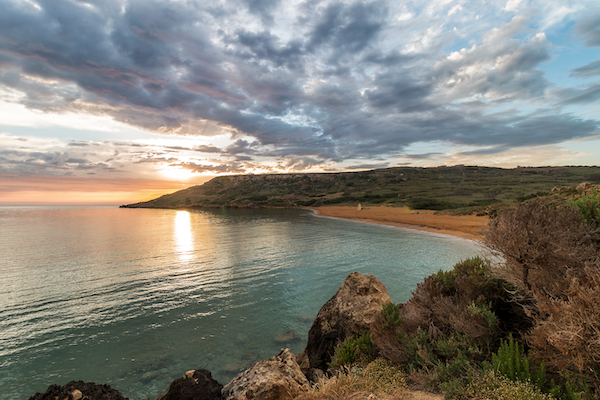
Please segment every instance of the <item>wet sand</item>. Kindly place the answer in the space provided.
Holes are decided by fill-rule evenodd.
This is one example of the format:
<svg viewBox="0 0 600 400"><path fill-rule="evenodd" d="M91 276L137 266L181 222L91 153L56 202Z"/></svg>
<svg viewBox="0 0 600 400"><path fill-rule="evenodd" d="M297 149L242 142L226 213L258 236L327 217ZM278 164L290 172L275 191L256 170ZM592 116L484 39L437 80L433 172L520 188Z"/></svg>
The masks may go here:
<svg viewBox="0 0 600 400"><path fill-rule="evenodd" d="M481 232L483 227L487 225L488 217L471 215L462 216L446 215L434 215L435 211L427 210L411 210L407 207L368 206L364 207L359 211L357 207L343 206L310 207L320 216L355 220L407 228L451 235L459 237L477 240L481 238Z"/></svg>

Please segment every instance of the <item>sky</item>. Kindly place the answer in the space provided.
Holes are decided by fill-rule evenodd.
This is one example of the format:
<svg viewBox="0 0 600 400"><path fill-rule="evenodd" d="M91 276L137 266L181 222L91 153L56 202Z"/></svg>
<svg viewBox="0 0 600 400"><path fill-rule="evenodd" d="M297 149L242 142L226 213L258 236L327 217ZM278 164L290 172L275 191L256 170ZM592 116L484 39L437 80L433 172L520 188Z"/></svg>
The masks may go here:
<svg viewBox="0 0 600 400"><path fill-rule="evenodd" d="M401 166L482 165L499 167L600 164L600 1L511 0L505 1L434 0L430 1L192 0L0 0L0 204L118 204L146 200L225 174L350 171Z"/></svg>

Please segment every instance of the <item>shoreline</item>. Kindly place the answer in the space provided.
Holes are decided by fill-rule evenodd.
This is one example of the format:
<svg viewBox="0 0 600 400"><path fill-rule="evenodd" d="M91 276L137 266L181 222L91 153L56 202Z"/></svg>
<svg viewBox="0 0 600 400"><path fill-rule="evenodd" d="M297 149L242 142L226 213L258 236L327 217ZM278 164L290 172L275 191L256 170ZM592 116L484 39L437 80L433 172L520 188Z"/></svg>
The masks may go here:
<svg viewBox="0 0 600 400"><path fill-rule="evenodd" d="M317 216L345 219L416 230L449 235L465 239L476 240L481 239L481 231L487 224L489 217L472 215L460 216L441 214L435 215L433 210L411 210L407 207L371 206L364 207L359 211L357 207L349 206L323 206L321 207L307 207L307 209L313 210Z"/></svg>

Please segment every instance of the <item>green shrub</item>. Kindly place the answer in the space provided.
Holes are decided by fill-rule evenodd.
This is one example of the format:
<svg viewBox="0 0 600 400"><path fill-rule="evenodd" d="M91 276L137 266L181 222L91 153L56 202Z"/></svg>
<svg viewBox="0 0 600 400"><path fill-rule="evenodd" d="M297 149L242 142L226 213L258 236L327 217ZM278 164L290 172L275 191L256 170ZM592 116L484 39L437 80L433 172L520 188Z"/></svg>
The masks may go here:
<svg viewBox="0 0 600 400"><path fill-rule="evenodd" d="M485 302L482 304L478 304L473 301L467 308L467 312L469 316L475 317L479 317L479 319L485 321L485 323L490 330L496 329L499 323L499 320L495 313L492 310L492 302Z"/></svg>
<svg viewBox="0 0 600 400"><path fill-rule="evenodd" d="M300 206L304 206L306 207L314 205L317 201L316 199L308 199L310 200L303 201L299 201L296 203Z"/></svg>
<svg viewBox="0 0 600 400"><path fill-rule="evenodd" d="M501 345L497 352L492 355L492 362L491 367L496 371L513 381L530 381L542 389L545 384L545 364L543 361L536 370L532 370L530 363L524 352L524 347L514 340L511 333L507 341L501 339Z"/></svg>
<svg viewBox="0 0 600 400"><path fill-rule="evenodd" d="M345 365L350 365L359 362L363 362L371 360L374 356L374 346L371 337L369 333L365 333L357 338L351 337L346 339L336 350L332 358L332 361L329 366L333 368L338 368Z"/></svg>
<svg viewBox="0 0 600 400"><path fill-rule="evenodd" d="M465 205L445 201L441 201L437 199L433 198L413 198L408 200L408 206L412 209L442 210L449 209L453 209L462 207Z"/></svg>
<svg viewBox="0 0 600 400"><path fill-rule="evenodd" d="M457 278L468 277L473 284L480 285L485 283L489 275L489 261L485 260L478 256L469 258L456 264L452 270L446 271L441 270L431 276L435 282L440 283L447 291L454 291L456 288L456 283Z"/></svg>
<svg viewBox="0 0 600 400"><path fill-rule="evenodd" d="M485 372L482 376L476 379L466 387L463 393L456 398L470 400L549 400L555 398L550 394L545 394L538 388L530 382L526 381L513 381L501 374L491 370Z"/></svg>
<svg viewBox="0 0 600 400"><path fill-rule="evenodd" d="M401 337L402 346L406 349L408 357L407 364L408 370L412 371L430 364L433 357L431 339L427 332L419 327L416 333L410 334L402 334Z"/></svg>
<svg viewBox="0 0 600 400"><path fill-rule="evenodd" d="M580 197L572 199L568 202L569 205L575 208L579 211L582 218L589 225L595 228L600 226L600 192L595 189L592 189L590 194L582 194Z"/></svg>
<svg viewBox="0 0 600 400"><path fill-rule="evenodd" d="M557 398L565 400L584 400L598 397L592 397L589 386L583 378L575 376L574 374L568 371L560 372L561 377L564 382L564 387L556 384L553 379L551 382L549 392Z"/></svg>
<svg viewBox="0 0 600 400"><path fill-rule="evenodd" d="M268 200L268 196L266 195L253 195L255 196L250 196L248 199L251 201L257 202L264 201Z"/></svg>
<svg viewBox="0 0 600 400"><path fill-rule="evenodd" d="M382 310L383 324L385 328L394 328L400 326L402 319L401 320L399 309L394 303L390 301L384 304Z"/></svg>
<svg viewBox="0 0 600 400"><path fill-rule="evenodd" d="M527 195L521 195L517 196L516 200L519 202L523 202L534 198L548 196L551 194L549 192L539 191L541 192L534 193Z"/></svg>
<svg viewBox="0 0 600 400"><path fill-rule="evenodd" d="M479 368L478 360L481 360L483 353L474 340L463 334L455 333L434 338L425 331L419 328L415 334L403 335L402 345L406 349L408 357L407 367L409 372L425 378L430 384L443 390L448 398L452 398L458 395L471 380L471 371Z"/></svg>
<svg viewBox="0 0 600 400"><path fill-rule="evenodd" d="M381 388L406 387L406 380L404 374L389 361L382 358L377 358L362 369L360 375L370 380L374 386Z"/></svg>

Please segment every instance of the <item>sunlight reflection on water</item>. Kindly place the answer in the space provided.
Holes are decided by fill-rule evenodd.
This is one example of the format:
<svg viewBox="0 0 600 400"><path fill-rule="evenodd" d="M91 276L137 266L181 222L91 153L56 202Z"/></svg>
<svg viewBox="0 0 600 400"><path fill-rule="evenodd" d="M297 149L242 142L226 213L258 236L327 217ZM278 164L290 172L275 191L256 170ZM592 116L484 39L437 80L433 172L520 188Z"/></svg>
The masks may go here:
<svg viewBox="0 0 600 400"><path fill-rule="evenodd" d="M190 213L187 211L177 211L174 221L175 228L174 231L174 239L176 246L176 252L180 262L185 263L192 261L194 258L194 235L192 231L190 217Z"/></svg>
<svg viewBox="0 0 600 400"><path fill-rule="evenodd" d="M0 369L0 393L8 398L25 398L45 389L51 384L79 380L107 383L131 399L156 398L175 379L191 368L207 368L224 384L242 368L276 354L281 347L289 347L296 353L303 349L312 320L322 305L333 295L349 272L373 273L387 286L393 301L405 301L421 278L477 253L477 246L470 241L432 236L398 229L345 221L317 218L301 210L194 210L190 211L99 208L0 208L0 254L8 256L0 260ZM292 343L278 343L275 336L293 328L303 339Z"/></svg>

